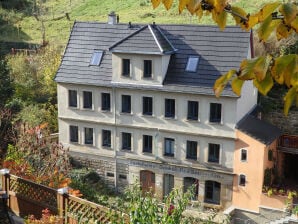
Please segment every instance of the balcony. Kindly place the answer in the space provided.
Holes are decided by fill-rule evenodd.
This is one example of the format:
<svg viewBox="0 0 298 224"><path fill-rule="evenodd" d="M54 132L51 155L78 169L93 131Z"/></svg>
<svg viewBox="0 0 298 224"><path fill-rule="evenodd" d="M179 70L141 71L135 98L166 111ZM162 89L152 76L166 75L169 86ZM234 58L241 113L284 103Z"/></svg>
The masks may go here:
<svg viewBox="0 0 298 224"><path fill-rule="evenodd" d="M277 147L279 151L294 154L298 154L298 136L296 135L282 135L279 139L278 146L279 147Z"/></svg>

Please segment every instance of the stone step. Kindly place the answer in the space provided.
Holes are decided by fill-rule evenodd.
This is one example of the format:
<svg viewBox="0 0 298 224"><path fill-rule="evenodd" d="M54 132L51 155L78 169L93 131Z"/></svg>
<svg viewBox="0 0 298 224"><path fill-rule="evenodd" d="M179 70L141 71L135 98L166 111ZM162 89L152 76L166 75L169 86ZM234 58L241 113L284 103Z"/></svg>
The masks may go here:
<svg viewBox="0 0 298 224"><path fill-rule="evenodd" d="M298 219L296 215L290 215L292 216L287 216L280 219L269 222L269 224L296 224L296 223L298 224Z"/></svg>

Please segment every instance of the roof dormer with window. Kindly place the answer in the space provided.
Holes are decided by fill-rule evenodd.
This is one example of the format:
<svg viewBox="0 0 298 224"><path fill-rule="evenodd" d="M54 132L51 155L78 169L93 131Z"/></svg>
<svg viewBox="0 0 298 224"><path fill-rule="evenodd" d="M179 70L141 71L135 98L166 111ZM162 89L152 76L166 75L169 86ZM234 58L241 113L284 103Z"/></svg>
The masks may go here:
<svg viewBox="0 0 298 224"><path fill-rule="evenodd" d="M113 75L112 82L116 83L154 85L162 85L162 84L167 72L170 59L171 56L176 50L157 25L147 25L142 27L133 33L117 42L110 47L109 50L112 54L112 61Z"/></svg>

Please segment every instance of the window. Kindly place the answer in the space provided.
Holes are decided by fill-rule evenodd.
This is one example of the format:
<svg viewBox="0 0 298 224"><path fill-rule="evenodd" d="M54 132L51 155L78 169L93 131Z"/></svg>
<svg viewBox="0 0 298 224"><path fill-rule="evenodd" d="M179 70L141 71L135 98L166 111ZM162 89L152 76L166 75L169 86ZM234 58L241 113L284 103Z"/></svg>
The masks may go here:
<svg viewBox="0 0 298 224"><path fill-rule="evenodd" d="M131 96L129 95L122 95L122 112L125 113L131 113Z"/></svg>
<svg viewBox="0 0 298 224"><path fill-rule="evenodd" d="M164 148L165 146L164 154L165 156L169 156L174 157L174 144L175 140L171 138L165 138L165 144Z"/></svg>
<svg viewBox="0 0 298 224"><path fill-rule="evenodd" d="M70 125L70 142L77 143L78 143L78 126L74 126Z"/></svg>
<svg viewBox="0 0 298 224"><path fill-rule="evenodd" d="M165 117L170 118L175 118L175 100L173 99L165 99Z"/></svg>
<svg viewBox="0 0 298 224"><path fill-rule="evenodd" d="M171 190L172 191L174 187L174 176L170 174L164 174L163 183L163 187L164 191L163 189L164 197L165 197L170 194Z"/></svg>
<svg viewBox="0 0 298 224"><path fill-rule="evenodd" d="M186 152L187 150L186 154L187 152L186 157L188 159L192 159L197 160L197 142L195 141L187 141L187 148Z"/></svg>
<svg viewBox="0 0 298 224"><path fill-rule="evenodd" d="M131 133L124 133L123 131L122 136L122 149L125 150L129 150L130 152L131 148Z"/></svg>
<svg viewBox="0 0 298 224"><path fill-rule="evenodd" d="M269 161L273 161L273 150L269 149L268 152L268 159Z"/></svg>
<svg viewBox="0 0 298 224"><path fill-rule="evenodd" d="M85 128L85 144L88 144L93 145L93 128Z"/></svg>
<svg viewBox="0 0 298 224"><path fill-rule="evenodd" d="M247 150L245 149L241 149L241 161L243 162L247 161Z"/></svg>
<svg viewBox="0 0 298 224"><path fill-rule="evenodd" d="M111 131L109 130L102 130L102 146L109 147L111 147Z"/></svg>
<svg viewBox="0 0 298 224"><path fill-rule="evenodd" d="M219 144L215 144L209 143L208 156L208 162L219 163L220 147L220 145Z"/></svg>
<svg viewBox="0 0 298 224"><path fill-rule="evenodd" d="M199 186L199 180L195 178L189 177L184 177L183 182L184 192L186 192L186 191L194 186L194 190L193 194L191 198L193 200L198 200Z"/></svg>
<svg viewBox="0 0 298 224"><path fill-rule="evenodd" d="M83 104L83 108L86 109L92 109L92 92L88 91L83 91L83 102L84 100Z"/></svg>
<svg viewBox="0 0 298 224"><path fill-rule="evenodd" d="M245 186L246 182L246 176L242 174L240 174L239 179L239 185L241 186Z"/></svg>
<svg viewBox="0 0 298 224"><path fill-rule="evenodd" d="M188 112L187 119L190 120L198 120L198 112L199 102L197 101L188 101Z"/></svg>
<svg viewBox="0 0 298 224"><path fill-rule="evenodd" d="M210 116L209 120L210 122L219 123L221 122L221 111L222 105L217 103L211 103L210 106Z"/></svg>
<svg viewBox="0 0 298 224"><path fill-rule="evenodd" d="M107 172L106 175L108 177L114 177L114 173L110 172Z"/></svg>
<svg viewBox="0 0 298 224"><path fill-rule="evenodd" d="M102 93L101 96L102 101L102 105L101 109L104 111L110 111L110 105L111 107L110 102L110 93Z"/></svg>
<svg viewBox="0 0 298 224"><path fill-rule="evenodd" d="M152 61L150 60L144 60L144 78L151 78L152 76Z"/></svg>
<svg viewBox="0 0 298 224"><path fill-rule="evenodd" d="M220 196L221 184L215 181L206 181L205 184L205 199L204 201L208 203L216 204L220 204Z"/></svg>
<svg viewBox="0 0 298 224"><path fill-rule="evenodd" d="M188 60L185 70L189 72L196 72L197 70L198 63L199 61L199 57L191 56L188 59Z"/></svg>
<svg viewBox="0 0 298 224"><path fill-rule="evenodd" d="M129 77L130 75L130 59L122 59L122 76L124 76Z"/></svg>
<svg viewBox="0 0 298 224"><path fill-rule="evenodd" d="M119 174L119 179L127 180L125 179L127 179L127 175L121 174Z"/></svg>
<svg viewBox="0 0 298 224"><path fill-rule="evenodd" d="M77 91L75 90L68 90L69 103L69 107L77 107Z"/></svg>
<svg viewBox="0 0 298 224"><path fill-rule="evenodd" d="M143 135L143 152L153 153L152 152L152 136L147 135Z"/></svg>
<svg viewBox="0 0 298 224"><path fill-rule="evenodd" d="M143 115L152 115L153 108L152 103L153 99L152 101L152 97L143 97Z"/></svg>
<svg viewBox="0 0 298 224"><path fill-rule="evenodd" d="M94 51L94 52L91 58L90 65L99 65L101 61L103 55L103 51Z"/></svg>

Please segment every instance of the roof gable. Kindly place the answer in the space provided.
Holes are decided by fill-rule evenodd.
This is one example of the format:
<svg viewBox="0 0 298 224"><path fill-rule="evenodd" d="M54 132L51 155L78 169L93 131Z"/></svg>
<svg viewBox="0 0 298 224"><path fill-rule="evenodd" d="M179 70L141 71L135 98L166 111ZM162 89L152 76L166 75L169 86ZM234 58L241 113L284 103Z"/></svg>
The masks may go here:
<svg viewBox="0 0 298 224"><path fill-rule="evenodd" d="M141 28L133 33L113 44L109 49L111 52L126 53L152 54L169 54L174 53L175 49L159 28L155 25L146 25Z"/></svg>

